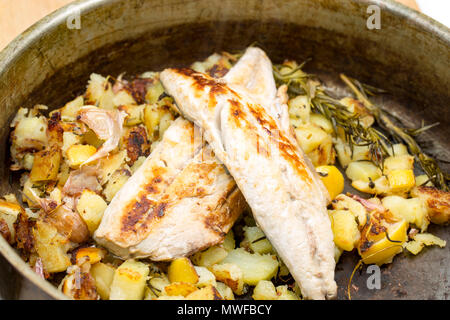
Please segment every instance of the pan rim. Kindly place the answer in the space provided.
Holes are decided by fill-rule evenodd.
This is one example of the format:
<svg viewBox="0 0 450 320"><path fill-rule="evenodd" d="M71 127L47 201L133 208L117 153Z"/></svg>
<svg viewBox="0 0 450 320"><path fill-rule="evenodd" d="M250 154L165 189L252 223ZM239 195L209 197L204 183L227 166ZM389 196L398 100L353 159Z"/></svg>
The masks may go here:
<svg viewBox="0 0 450 320"><path fill-rule="evenodd" d="M87 11L91 11L106 4L111 5L122 0L78 0L59 9L41 19L19 35L0 52L0 79L23 53L31 46L37 43L43 34L51 33L58 26L66 21L76 10ZM415 25L426 32L434 35L450 47L450 29L442 24L423 14L393 0L358 0L365 5L377 5L404 20ZM5 259L25 278L53 299L69 299L65 295L48 281L38 276L30 267L18 254L12 246L7 243L3 237L0 237L0 252Z"/></svg>

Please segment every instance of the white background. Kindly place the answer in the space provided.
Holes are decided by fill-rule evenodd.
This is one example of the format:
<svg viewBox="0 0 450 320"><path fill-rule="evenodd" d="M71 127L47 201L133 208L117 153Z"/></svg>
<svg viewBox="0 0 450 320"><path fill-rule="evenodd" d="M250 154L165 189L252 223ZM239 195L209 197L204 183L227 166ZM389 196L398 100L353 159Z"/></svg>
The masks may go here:
<svg viewBox="0 0 450 320"><path fill-rule="evenodd" d="M450 28L450 0L416 0L417 3L421 11L425 14L440 22Z"/></svg>

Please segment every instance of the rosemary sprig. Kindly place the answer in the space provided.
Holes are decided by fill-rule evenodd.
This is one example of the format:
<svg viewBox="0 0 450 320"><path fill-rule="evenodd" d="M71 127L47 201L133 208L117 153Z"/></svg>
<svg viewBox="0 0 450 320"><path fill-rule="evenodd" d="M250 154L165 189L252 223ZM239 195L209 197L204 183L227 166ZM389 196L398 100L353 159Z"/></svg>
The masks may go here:
<svg viewBox="0 0 450 320"><path fill-rule="evenodd" d="M378 166L383 167L383 158L389 154L390 143L387 137L381 132L375 128L364 126L360 121L360 117L356 114L351 112L338 100L330 96L322 86L310 75L301 70L306 61L299 65L286 63L281 65L274 65L274 76L278 85L285 84L288 86L288 92L291 96L300 95L306 95L311 108L313 111L321 114L331 121L336 134L339 126L343 131L353 153L354 146L369 146L369 150L371 158Z"/></svg>
<svg viewBox="0 0 450 320"><path fill-rule="evenodd" d="M403 128L396 125L393 122L382 109L372 103L368 98L365 89L357 80L349 78L343 74L339 76L354 93L359 101L361 101L371 112L375 117L379 125L395 138L402 141L407 145L410 152L415 156L423 170L436 187L445 191L449 191L448 183L450 180L450 175L442 171L437 161L423 152L413 136L417 135L430 128L435 126L436 124L426 126L422 125L422 127L418 129Z"/></svg>

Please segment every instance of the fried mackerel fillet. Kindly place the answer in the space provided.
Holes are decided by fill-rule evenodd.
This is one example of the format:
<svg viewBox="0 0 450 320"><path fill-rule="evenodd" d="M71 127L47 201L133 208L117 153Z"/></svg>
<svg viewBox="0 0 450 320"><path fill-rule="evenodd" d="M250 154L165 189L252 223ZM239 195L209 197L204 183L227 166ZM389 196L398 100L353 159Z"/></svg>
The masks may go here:
<svg viewBox="0 0 450 320"><path fill-rule="evenodd" d="M156 261L168 260L189 255L197 251L221 242L238 217L246 207L246 203L236 184L223 165L219 163L208 145L196 134L192 123L180 117L166 131L162 140L151 154L114 197L105 212L100 225L94 235L95 240L115 254L123 258L137 257L141 258L146 257Z"/></svg>
<svg viewBox="0 0 450 320"><path fill-rule="evenodd" d="M217 157L225 164L251 208L255 219L287 266L300 287L303 296L312 299L335 298L337 288L334 278L335 261L333 235L326 208L329 196L317 175L304 156L285 120L283 108L287 108L280 97L276 97L276 89L272 74L271 64L264 52L256 48L249 48L241 59L223 79L216 79L189 69L167 69L162 72L160 78L168 94L172 95L183 115L204 130L206 139ZM252 79L244 83L236 84L235 68L240 68L240 72L246 72L245 79Z"/></svg>

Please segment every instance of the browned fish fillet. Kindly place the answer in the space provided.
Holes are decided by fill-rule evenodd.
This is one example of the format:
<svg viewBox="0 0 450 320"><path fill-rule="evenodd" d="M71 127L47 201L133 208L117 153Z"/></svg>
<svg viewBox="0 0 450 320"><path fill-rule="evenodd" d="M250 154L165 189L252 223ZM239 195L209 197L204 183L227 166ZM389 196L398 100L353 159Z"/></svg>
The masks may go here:
<svg viewBox="0 0 450 320"><path fill-rule="evenodd" d="M259 86L249 83L238 85L226 78L218 80L189 69L165 69L160 78L167 92L175 98L178 107L186 118L192 121L204 130L206 139L218 158L223 162L236 181L252 210L255 219L275 248L298 283L304 296L313 299L333 298L337 289L334 279L334 246L332 230L326 207L328 195L316 173L305 158L286 122L284 104L273 96L277 90L267 81L261 81L267 86L262 92L266 94L270 89L269 99L257 93ZM261 72L260 68L246 68L251 72L255 69L255 76L246 75L255 81L272 71L270 61L260 49L250 48L242 58L251 62L255 59L263 59L265 65L270 67L270 72ZM229 77L233 79L233 68Z"/></svg>
<svg viewBox="0 0 450 320"><path fill-rule="evenodd" d="M188 255L223 241L225 235L246 206L244 199L236 184L223 165L221 165L205 142L195 139L194 125L180 117L167 129L162 140L148 158L119 191L106 209L101 223L94 236L96 241L122 258L137 257L147 257L155 261L168 260Z"/></svg>

